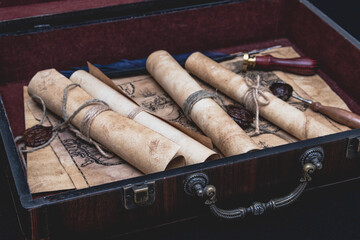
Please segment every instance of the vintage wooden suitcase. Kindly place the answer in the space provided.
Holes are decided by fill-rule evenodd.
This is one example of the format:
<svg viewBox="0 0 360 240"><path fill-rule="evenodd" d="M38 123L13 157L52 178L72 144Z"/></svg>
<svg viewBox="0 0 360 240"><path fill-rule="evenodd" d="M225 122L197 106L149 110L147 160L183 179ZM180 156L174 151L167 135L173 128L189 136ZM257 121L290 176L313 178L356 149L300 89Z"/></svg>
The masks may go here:
<svg viewBox="0 0 360 240"><path fill-rule="evenodd" d="M312 188L360 178L360 128L340 133L189 166L80 190L73 190L35 197L31 195L26 180L26 176L14 142L14 136L20 135L24 129L22 89L37 71L53 67L60 69L83 65L86 60L98 63L110 63L122 58L134 59L148 56L152 52L159 49L165 49L173 53L182 53L200 50L219 50L226 52L262 48L278 44L294 47L299 54L314 57L320 64L319 74L348 105L355 112L360 114L359 78L360 46L358 42L329 19L307 1L290 0L251 0L247 1L197 1L176 3L162 2L145 2L111 6L120 2L104 2L101 9L94 2L83 6L66 4L61 8L55 8L51 1L30 5L41 16L30 16L24 5L16 9L7 5L1 5L0 40L0 64L1 94L0 117L2 157L1 162L11 188L24 235L30 239L62 239L70 237L97 237L106 238L211 213L223 218L244 217L248 215L261 215L267 210L275 209L291 203L298 198L306 187ZM249 206L230 210L239 206Z"/></svg>

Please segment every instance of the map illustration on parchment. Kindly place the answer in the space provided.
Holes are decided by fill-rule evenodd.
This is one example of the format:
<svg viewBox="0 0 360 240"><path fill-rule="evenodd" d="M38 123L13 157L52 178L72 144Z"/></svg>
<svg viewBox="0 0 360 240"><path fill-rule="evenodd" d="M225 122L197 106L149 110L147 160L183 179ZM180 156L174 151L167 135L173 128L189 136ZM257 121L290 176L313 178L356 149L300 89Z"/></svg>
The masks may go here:
<svg viewBox="0 0 360 240"><path fill-rule="evenodd" d="M177 123L193 131L201 132L194 123L187 119L181 109L171 98L154 80L151 76L147 75L142 75L133 77L117 79L113 79L115 84L123 90L129 97L134 99L136 102L140 103L142 107L155 114L169 121Z"/></svg>
<svg viewBox="0 0 360 240"><path fill-rule="evenodd" d="M53 141L51 145L59 158L63 161L71 162L84 179L79 181L85 181L88 186L93 186L101 184L120 180L141 175L143 174L139 171L120 158L120 157L110 153L111 157L106 157L101 154L95 146L79 138L71 131L69 127L67 127L59 131L56 141ZM56 125L59 119L51 114L47 114L52 125ZM73 181L77 181L79 179L74 177L69 174ZM102 150L109 154L105 149ZM68 173L74 171L67 171Z"/></svg>
<svg viewBox="0 0 360 240"><path fill-rule="evenodd" d="M117 156L112 154L113 155L109 158L102 155L95 146L79 138L72 132L70 127L66 127L58 131L58 138L65 149L70 156L73 160L80 168L84 168L92 164L106 166L110 166L123 164L125 162ZM47 113L47 118L54 127L59 121L60 123L60 119L51 114Z"/></svg>
<svg viewBox="0 0 360 240"><path fill-rule="evenodd" d="M100 153L95 147L90 145L82 140L78 138L70 138L64 139L62 142L64 146L72 158L80 157L81 158L83 162L81 163L80 167L85 167L91 164L99 164L105 166L109 166L122 164L125 162L124 161L117 157L109 158L107 158L100 154Z"/></svg>

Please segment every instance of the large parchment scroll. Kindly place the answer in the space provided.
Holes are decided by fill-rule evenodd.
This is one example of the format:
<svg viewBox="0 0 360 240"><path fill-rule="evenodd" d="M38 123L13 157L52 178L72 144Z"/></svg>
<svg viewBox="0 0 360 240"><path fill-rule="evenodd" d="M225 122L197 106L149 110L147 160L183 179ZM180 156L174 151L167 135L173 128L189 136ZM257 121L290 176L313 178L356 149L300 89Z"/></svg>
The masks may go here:
<svg viewBox="0 0 360 240"><path fill-rule="evenodd" d="M225 156L231 156L247 152L252 150L259 149L259 146L254 142L249 137L227 114L213 99L205 98L194 104L189 116L205 134L210 137L215 144ZM154 78L167 92L174 100L178 105L183 107L184 102L187 101L188 97L194 93L203 90L189 74L165 51L158 51L151 54L148 58L146 63L146 67L148 71Z"/></svg>
<svg viewBox="0 0 360 240"><path fill-rule="evenodd" d="M124 117L112 111L108 110L100 113L93 119L90 129L90 137L100 143L108 149L116 154L144 173L151 173L185 165L184 158L178 154L180 146L170 140L134 121ZM62 105L64 90L68 85L73 83L54 69L49 69L37 73L30 82L28 88L29 95L36 95L42 98L46 104L47 108L59 116L62 116ZM66 108L67 110L68 117L87 101L93 98L77 86L68 92ZM75 127L80 128L85 115L91 111L92 106L86 106L70 121Z"/></svg>
<svg viewBox="0 0 360 240"><path fill-rule="evenodd" d="M114 111L125 117L130 117L137 122L163 135L181 146L179 154L183 155L186 161L186 165L194 164L206 161L206 160L218 158L218 154L213 151L167 123L155 116L139 108L137 104L115 90L90 74L82 70L80 70L73 73L69 79L78 84L88 93L95 98L102 100L108 104Z"/></svg>
<svg viewBox="0 0 360 240"><path fill-rule="evenodd" d="M269 105L260 106L260 113L263 117L294 136L301 140L313 138L334 133L337 132L323 124L322 124L312 117L307 115L278 98L277 98L269 92L263 92L269 101ZM209 58L198 52L191 55L186 61L185 66L188 71L214 87L218 89L233 99L238 102L243 103L243 98L249 89L243 77L232 72Z"/></svg>

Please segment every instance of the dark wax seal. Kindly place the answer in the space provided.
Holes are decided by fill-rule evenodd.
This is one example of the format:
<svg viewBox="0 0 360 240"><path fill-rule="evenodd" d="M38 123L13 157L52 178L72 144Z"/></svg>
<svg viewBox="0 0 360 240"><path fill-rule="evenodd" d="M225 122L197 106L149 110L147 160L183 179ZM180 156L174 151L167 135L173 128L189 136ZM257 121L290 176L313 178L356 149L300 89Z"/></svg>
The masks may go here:
<svg viewBox="0 0 360 240"><path fill-rule="evenodd" d="M269 88L274 95L279 98L285 101L286 101L291 97L293 90L292 86L288 84L284 83L273 83Z"/></svg>
<svg viewBox="0 0 360 240"><path fill-rule="evenodd" d="M52 131L52 127L47 127L39 125L37 125L25 130L24 134L22 136L22 140L25 144L27 146L32 147L36 147L41 145L45 143L51 138L53 133Z"/></svg>
<svg viewBox="0 0 360 240"><path fill-rule="evenodd" d="M227 112L235 122L239 125L244 129L248 128L253 122L253 114L241 106L231 105L227 105L226 108Z"/></svg>

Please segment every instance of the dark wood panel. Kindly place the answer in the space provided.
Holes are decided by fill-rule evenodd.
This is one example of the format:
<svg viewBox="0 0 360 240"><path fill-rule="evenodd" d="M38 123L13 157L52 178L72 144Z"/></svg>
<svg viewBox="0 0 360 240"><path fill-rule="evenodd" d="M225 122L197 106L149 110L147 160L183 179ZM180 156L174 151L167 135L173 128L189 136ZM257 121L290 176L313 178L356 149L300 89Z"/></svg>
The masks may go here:
<svg viewBox="0 0 360 240"><path fill-rule="evenodd" d="M183 181L188 174L173 176L168 176L156 181L156 200L153 205L135 210L125 210L121 205L123 192L119 189L98 195L81 198L48 207L49 227L50 234L57 239L61 239L67 236L98 236L115 235L189 218L209 214L209 210L201 200L186 195L183 190ZM257 157L243 161L237 161L235 156L232 162L220 164L214 167L205 167L200 171L206 173L210 179L210 183L217 187L218 192L219 206L226 208L233 208L242 205L247 206L254 201L266 202L273 198L281 197L289 193L298 185L301 174L301 169L298 158L307 147L301 148L295 150L276 153L267 156ZM313 181L309 187L318 187L322 185L330 184L354 177L358 177L360 169L360 160L348 160L344 158L345 147L347 143L346 139L322 143L325 153L324 166L322 170L314 174Z"/></svg>

